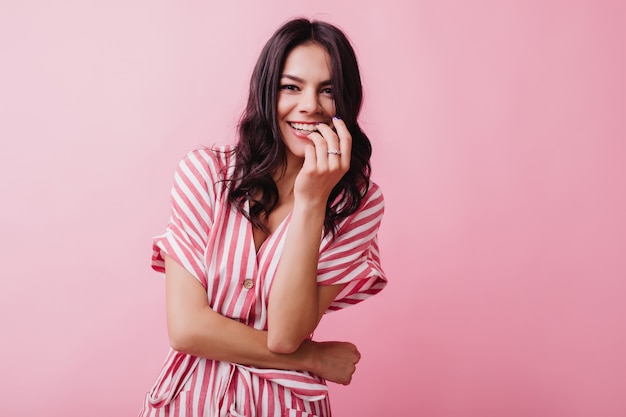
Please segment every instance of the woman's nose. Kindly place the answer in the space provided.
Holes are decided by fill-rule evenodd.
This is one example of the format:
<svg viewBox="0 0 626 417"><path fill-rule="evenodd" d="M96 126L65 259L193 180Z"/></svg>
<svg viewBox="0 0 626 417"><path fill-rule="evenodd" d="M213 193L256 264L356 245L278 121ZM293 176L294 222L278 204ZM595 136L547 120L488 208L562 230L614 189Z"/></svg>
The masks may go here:
<svg viewBox="0 0 626 417"><path fill-rule="evenodd" d="M318 111L321 106L317 92L313 91L304 91L302 95L301 94L301 99L299 105L301 112L314 113Z"/></svg>

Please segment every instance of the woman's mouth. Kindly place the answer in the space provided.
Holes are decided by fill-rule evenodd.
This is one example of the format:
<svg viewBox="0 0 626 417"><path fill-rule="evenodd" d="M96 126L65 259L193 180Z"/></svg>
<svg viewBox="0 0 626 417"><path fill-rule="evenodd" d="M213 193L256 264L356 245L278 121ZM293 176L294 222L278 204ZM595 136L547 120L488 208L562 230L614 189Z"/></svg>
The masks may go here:
<svg viewBox="0 0 626 417"><path fill-rule="evenodd" d="M317 128L317 124L315 123L300 123L288 122L289 126L298 132L307 135L318 130Z"/></svg>

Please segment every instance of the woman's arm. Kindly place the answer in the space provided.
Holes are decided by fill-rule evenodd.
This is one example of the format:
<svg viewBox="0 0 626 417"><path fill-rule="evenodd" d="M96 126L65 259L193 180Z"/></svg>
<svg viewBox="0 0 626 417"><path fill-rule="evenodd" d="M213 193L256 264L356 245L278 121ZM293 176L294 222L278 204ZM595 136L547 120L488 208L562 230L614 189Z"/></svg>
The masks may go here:
<svg viewBox="0 0 626 417"><path fill-rule="evenodd" d="M336 119L332 119L338 134L325 124L318 124L319 133L315 132L308 136L313 144L306 147L304 165L294 183L294 204L287 234L279 265L272 286L268 303L268 346L270 350L280 353L288 353L295 352L303 341L307 339L317 326L322 316L343 287L342 285L318 286L317 275L319 252L327 201L332 190L349 168L351 151L351 136L343 121ZM340 154L328 154L329 150L340 150Z"/></svg>
<svg viewBox="0 0 626 417"><path fill-rule="evenodd" d="M268 336L267 345L270 350L277 353L295 353L301 344L314 331L329 306L343 287L343 285L319 286L317 282L317 272L319 252L325 205L321 211L312 205L300 204L296 202L293 209L279 266L271 288L268 304Z"/></svg>
<svg viewBox="0 0 626 417"><path fill-rule="evenodd" d="M293 353L287 354L274 353L267 348L267 332L255 329L219 314L209 307L205 290L195 277L170 257L165 256L166 278L166 297L168 332L172 348L178 351L206 358L266 368L309 371L331 381L343 384L349 383L360 355L355 346L346 342L327 342L321 343L305 340Z"/></svg>

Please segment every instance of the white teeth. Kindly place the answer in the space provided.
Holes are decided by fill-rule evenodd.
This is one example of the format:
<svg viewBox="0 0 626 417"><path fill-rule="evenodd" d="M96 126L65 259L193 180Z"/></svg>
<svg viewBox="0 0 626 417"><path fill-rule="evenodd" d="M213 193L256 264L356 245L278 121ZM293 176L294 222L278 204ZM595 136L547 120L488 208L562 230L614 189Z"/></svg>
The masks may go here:
<svg viewBox="0 0 626 417"><path fill-rule="evenodd" d="M298 130L308 131L310 132L317 131L317 128L315 124L295 123L289 123L292 127Z"/></svg>

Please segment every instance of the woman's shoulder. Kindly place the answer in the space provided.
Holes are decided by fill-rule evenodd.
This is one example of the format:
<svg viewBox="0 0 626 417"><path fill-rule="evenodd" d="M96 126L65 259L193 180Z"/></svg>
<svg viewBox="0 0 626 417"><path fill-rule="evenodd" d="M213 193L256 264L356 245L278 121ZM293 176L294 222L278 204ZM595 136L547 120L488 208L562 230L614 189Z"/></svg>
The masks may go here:
<svg viewBox="0 0 626 417"><path fill-rule="evenodd" d="M370 180L366 192L364 193L359 206L356 210L346 217L341 220L338 225L338 230L342 230L345 231L358 226L362 226L367 223L371 223L375 225L380 224L384 212L385 206L384 197L380 186L376 183Z"/></svg>
<svg viewBox="0 0 626 417"><path fill-rule="evenodd" d="M379 199L383 199L383 193L381 187L375 182L370 180L368 190L366 194L365 195L365 199L368 200L372 198L376 199L381 198Z"/></svg>
<svg viewBox="0 0 626 417"><path fill-rule="evenodd" d="M384 210L384 196L382 190L378 184L370 180L367 191L364 196L361 203L361 210L374 207L382 213Z"/></svg>
<svg viewBox="0 0 626 417"><path fill-rule="evenodd" d="M235 150L235 146L226 144L228 145L223 145L201 146L191 150L184 156L180 164L181 167L186 167L194 172L196 176L200 176L206 178L211 178L215 180L226 175L229 170L233 165Z"/></svg>

